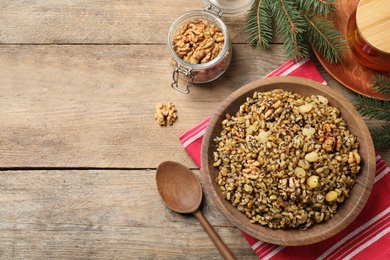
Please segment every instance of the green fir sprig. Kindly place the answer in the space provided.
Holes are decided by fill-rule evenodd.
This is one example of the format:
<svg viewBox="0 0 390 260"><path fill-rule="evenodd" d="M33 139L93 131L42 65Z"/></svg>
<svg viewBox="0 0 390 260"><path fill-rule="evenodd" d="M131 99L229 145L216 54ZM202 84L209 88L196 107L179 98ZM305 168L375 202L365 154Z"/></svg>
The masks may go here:
<svg viewBox="0 0 390 260"><path fill-rule="evenodd" d="M334 3L336 1L332 0L325 1L323 0L312 1L304 0L297 0L298 6L300 9L305 11L305 13L315 13L322 16L326 16L336 11L336 7Z"/></svg>
<svg viewBox="0 0 390 260"><path fill-rule="evenodd" d="M307 27L306 21L302 16L299 11L296 7L296 2L293 0L275 0L273 6L273 11L275 22L276 29L276 33L282 36L284 40L284 44L286 55L289 57L294 57L298 60L302 60L304 58L309 56L309 48L305 38L304 33Z"/></svg>
<svg viewBox="0 0 390 260"><path fill-rule="evenodd" d="M265 48L269 48L269 44L272 40L273 35L272 20L272 15L271 8L269 4L269 1L265 0L257 0L255 5L251 8L247 17L246 26L246 31L248 35L251 40L249 45L256 46L262 46ZM254 24L257 26L252 26Z"/></svg>
<svg viewBox="0 0 390 260"><path fill-rule="evenodd" d="M357 102L355 105L358 111L362 116L366 116L372 119L376 119L384 121L383 125L379 127L371 128L370 133L376 148L386 147L390 146L390 99L385 99L371 98L359 95ZM374 78L374 82L372 88L383 94L385 98L390 98L390 78L386 76L378 74Z"/></svg>
<svg viewBox="0 0 390 260"><path fill-rule="evenodd" d="M365 97L360 95L358 99L357 108L359 112L362 116L366 116L372 118L370 119L374 118L379 120L390 121L390 102L387 101L374 98Z"/></svg>
<svg viewBox="0 0 390 260"><path fill-rule="evenodd" d="M390 145L390 127L387 125L382 125L382 126L370 129L370 133L372 137L374 145L377 148L382 148L389 147Z"/></svg>
<svg viewBox="0 0 390 260"><path fill-rule="evenodd" d="M284 42L285 53L287 57L294 58L298 61L302 59L310 56L310 47L314 48L317 52L324 56L330 63L339 63L344 57L344 51L346 48L346 42L341 38L342 34L334 25L329 18L336 9L334 2L336 0L255 0L247 16L245 28L251 45L268 49L273 38L274 34L280 35Z"/></svg>
<svg viewBox="0 0 390 260"><path fill-rule="evenodd" d="M374 76L374 83L373 88L384 95L390 98L390 77L387 77L381 74Z"/></svg>
<svg viewBox="0 0 390 260"><path fill-rule="evenodd" d="M308 24L307 31L307 37L311 46L312 46L320 53L331 63L337 63L344 58L344 51L346 50L346 46L345 41L340 40L342 35L341 32L336 29L335 28L332 22L318 17L313 15L307 15L303 13L302 14L307 20Z"/></svg>

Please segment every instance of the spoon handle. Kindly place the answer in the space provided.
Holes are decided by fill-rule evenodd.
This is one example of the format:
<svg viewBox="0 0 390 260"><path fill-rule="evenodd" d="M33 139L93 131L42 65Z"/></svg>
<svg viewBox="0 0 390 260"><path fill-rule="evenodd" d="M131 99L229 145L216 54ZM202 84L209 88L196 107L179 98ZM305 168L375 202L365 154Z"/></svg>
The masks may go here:
<svg viewBox="0 0 390 260"><path fill-rule="evenodd" d="M208 234L222 255L225 259L235 259L234 255L232 254L226 245L219 236L204 216L200 209L197 209L193 214L198 220L204 229Z"/></svg>

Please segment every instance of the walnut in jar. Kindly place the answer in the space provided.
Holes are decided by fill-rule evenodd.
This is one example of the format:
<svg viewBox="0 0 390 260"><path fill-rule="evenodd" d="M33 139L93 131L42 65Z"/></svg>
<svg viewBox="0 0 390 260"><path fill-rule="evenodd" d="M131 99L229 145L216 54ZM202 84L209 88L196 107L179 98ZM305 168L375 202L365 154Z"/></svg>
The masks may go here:
<svg viewBox="0 0 390 260"><path fill-rule="evenodd" d="M195 20L188 21L180 26L180 30L178 32L173 38L172 46L179 57L184 61L193 64L203 64L215 59L221 51L224 44L225 38L221 29L217 25L213 24L206 20L202 19L193 19Z"/></svg>
<svg viewBox="0 0 390 260"><path fill-rule="evenodd" d="M227 69L230 63L232 55L232 47L226 26L222 20L213 12L206 12L202 10L187 13L179 17L171 26L168 33L168 47L173 61L172 65L175 67L172 75L173 81L171 87L180 92L187 94L190 92L189 88L194 84L207 83L216 79L222 75Z"/></svg>

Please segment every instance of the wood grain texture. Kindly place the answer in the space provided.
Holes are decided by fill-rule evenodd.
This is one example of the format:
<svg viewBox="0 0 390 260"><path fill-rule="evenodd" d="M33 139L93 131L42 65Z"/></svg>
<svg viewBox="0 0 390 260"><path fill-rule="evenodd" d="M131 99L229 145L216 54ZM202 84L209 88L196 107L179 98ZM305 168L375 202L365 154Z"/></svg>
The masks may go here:
<svg viewBox="0 0 390 260"><path fill-rule="evenodd" d="M0 173L0 215L2 220L0 224L0 259L77 259L81 258L108 259L211 259L221 259L220 254L199 223L193 215L183 215L173 212L164 205L158 193L155 182L155 171L140 170L128 171L65 171L6 171ZM207 218L234 254L246 259L255 259L255 255L237 228L233 227L212 205L206 195L201 208ZM199 171L194 172L202 182Z"/></svg>
<svg viewBox="0 0 390 260"><path fill-rule="evenodd" d="M374 1L370 0L363 0L359 2L357 7L356 16L357 26L363 38L372 46L378 50L390 55L390 30L388 26L390 22L390 9L386 7L386 3L388 7L388 2L385 0Z"/></svg>
<svg viewBox="0 0 390 260"><path fill-rule="evenodd" d="M169 28L174 21L181 15L187 12L195 10L202 10L206 7L201 0L197 1L180 0L170 2L169 6L165 5L164 1L119 0L113 1L99 0L91 2L83 0L47 1L40 1L2 0L0 6L6 12L0 12L0 20L2 24L0 39L0 43L15 44L21 43L26 44L125 44L156 43L165 44ZM235 18L227 17L222 17L229 29L229 34L234 42L245 42L246 38L244 31L245 16L241 15Z"/></svg>
<svg viewBox="0 0 390 260"><path fill-rule="evenodd" d="M184 95L171 89L172 71L166 39L170 25L183 13L204 8L202 1L182 0L175 1L125 0L106 1L68 0L0 0L0 220L0 259L221 259L220 254L196 219L190 215L180 215L169 210L160 199L155 184L155 169L161 161L174 160L194 169L198 169L178 142L178 136L210 115L229 94L246 84L263 77L286 61L283 47L276 36L270 51L257 50L248 46L244 28L245 16L223 17L233 43L233 58L230 67L222 77L208 84L193 86L190 95ZM215 207L206 193L201 207L205 216L238 259L253 259L257 258L239 230L232 225ZM178 109L178 120L170 127L159 127L153 117L155 103L173 101ZM331 87L351 101L356 100L357 95L334 80L316 61L317 66ZM379 153L390 163L390 151L384 149ZM371 126L381 125L380 121L365 120ZM195 172L204 186L204 179L197 170Z"/></svg>
<svg viewBox="0 0 390 260"><path fill-rule="evenodd" d="M5 167L137 167L145 168L156 167L159 162L172 159L195 168L195 165L184 152L177 138L184 131L200 122L214 111L220 102L233 91L250 82L262 78L285 61L281 46L276 45L269 51L258 51L245 45L235 44L232 63L223 77L211 83L193 86L190 95L184 95L172 90L170 86L173 68L169 64L169 56L165 46L155 45L153 47L141 45L121 46L87 46L73 45L69 46L15 45L0 46L0 99L0 114L2 122L0 126L0 149L1 153L0 166ZM178 109L179 118L172 127L159 127L153 117L154 105L158 102L167 102L172 100ZM356 99L356 94L340 85L320 68L330 87L338 91L352 103ZM378 126L381 122L369 120L370 126ZM165 136L164 145L160 146L161 136ZM388 159L387 151L382 151L383 156ZM145 154L142 158L139 153Z"/></svg>
<svg viewBox="0 0 390 260"><path fill-rule="evenodd" d="M169 159L193 165L178 142L178 136L187 129L195 125L211 114L217 106L229 93L247 83L265 75L285 60L278 46L268 53L260 53L246 45L234 45L233 60L225 76L209 84L194 86L190 95L184 95L170 88L173 69L169 64L169 58L166 46L159 45L103 46L54 46L28 45L26 46L0 46L0 98L5 101L0 103L0 113L2 121L0 128L1 151L0 164L4 167L136 167L144 168L156 167L159 162ZM160 127L153 118L154 107L157 102L165 103L171 100L177 106L179 118L172 127ZM260 57L266 57L271 62L262 66Z"/></svg>

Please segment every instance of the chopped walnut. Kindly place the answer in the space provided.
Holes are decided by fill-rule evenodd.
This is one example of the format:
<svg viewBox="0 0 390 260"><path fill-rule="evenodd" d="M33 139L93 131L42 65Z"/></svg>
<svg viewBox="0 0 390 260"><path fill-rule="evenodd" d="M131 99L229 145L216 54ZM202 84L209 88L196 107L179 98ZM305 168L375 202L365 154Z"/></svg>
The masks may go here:
<svg viewBox="0 0 390 260"><path fill-rule="evenodd" d="M244 164L245 169L243 169L243 174L248 178L252 180L255 180L259 178L260 174L260 169L258 168L260 165L260 163L258 161L254 160L248 160L248 162Z"/></svg>
<svg viewBox="0 0 390 260"><path fill-rule="evenodd" d="M348 159L348 163L350 167L351 171L351 173L356 174L358 173L361 167L359 166L361 159L361 158L357 150L356 149L350 152L349 153Z"/></svg>
<svg viewBox="0 0 390 260"><path fill-rule="evenodd" d="M167 122L170 125L172 125L175 120L176 122L177 117L176 112L177 111L173 103L171 102L169 102L165 105L164 105L160 102L156 104L155 109L154 116L157 122L160 126L165 126Z"/></svg>
<svg viewBox="0 0 390 260"><path fill-rule="evenodd" d="M293 201L297 199L298 191L300 184L299 180L295 179L294 177L290 177L290 178L286 179L288 178L280 179L279 181L278 188L280 192L280 195L286 200L290 198Z"/></svg>
<svg viewBox="0 0 390 260"><path fill-rule="evenodd" d="M335 125L327 123L328 124L322 124L319 126L318 135L318 139L321 144L322 142L322 146L325 151L330 152L334 150L339 150L341 146L341 140L337 139L337 133L336 129L337 129Z"/></svg>

